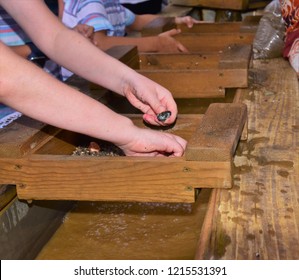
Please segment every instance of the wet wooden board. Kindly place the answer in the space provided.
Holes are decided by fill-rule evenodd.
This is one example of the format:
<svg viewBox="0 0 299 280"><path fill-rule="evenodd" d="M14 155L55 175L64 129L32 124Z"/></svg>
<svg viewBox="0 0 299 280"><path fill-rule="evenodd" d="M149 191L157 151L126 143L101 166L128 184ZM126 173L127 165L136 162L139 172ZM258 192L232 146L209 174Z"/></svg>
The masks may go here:
<svg viewBox="0 0 299 280"><path fill-rule="evenodd" d="M299 95L298 80L295 73L287 61L281 58L263 61L254 61L253 76L253 90L243 90L243 101L248 105L248 143L240 143L234 161L233 175L234 179L233 188L228 191L220 190L213 190L204 226L199 241L196 259L229 259L294 260L299 258L299 207L298 203L299 189L299 144L298 113Z"/></svg>
<svg viewBox="0 0 299 280"><path fill-rule="evenodd" d="M54 127L48 126L43 123L35 121L27 117L23 116L6 127L1 129L0 138L0 157L19 157L24 155L29 152L33 151L48 141L57 134L60 130Z"/></svg>
<svg viewBox="0 0 299 280"><path fill-rule="evenodd" d="M0 181L9 180L17 184L17 194L20 199L35 200L76 200L99 201L129 201L152 202L187 202L191 203L195 201L195 189L203 187L209 188L218 187L231 187L230 162L210 162L206 163L193 161L187 162L181 158L137 158L133 160L128 157L114 158L88 158L65 156L35 156L28 158L16 161L11 159L0 159L0 168L6 172L5 178L1 175Z"/></svg>
<svg viewBox="0 0 299 280"><path fill-rule="evenodd" d="M245 104L219 104L215 103L210 105L199 126L188 143L189 147L186 151L186 160L204 161L214 160L224 161L231 160L234 154L238 142L241 136L247 117L247 108Z"/></svg>
<svg viewBox="0 0 299 280"><path fill-rule="evenodd" d="M138 69L147 70L178 70L182 69L191 70L209 70L224 69L228 70L233 69L248 69L251 56L251 45L232 45L219 52L203 52L190 54L188 53L177 54L153 53L139 53L139 65Z"/></svg>
<svg viewBox="0 0 299 280"><path fill-rule="evenodd" d="M38 202L28 205L27 202L21 201L16 198L4 209L0 213L0 235L1 245L0 256L1 260L33 260L63 222L63 218L67 211L71 210L73 206L73 203L68 201L46 201Z"/></svg>
<svg viewBox="0 0 299 280"><path fill-rule="evenodd" d="M202 52L221 51L231 45L251 45L254 39L255 35L254 33L216 33L218 34L212 33L197 33L193 34L179 34L175 36L175 39L182 43L190 52Z"/></svg>
<svg viewBox="0 0 299 280"><path fill-rule="evenodd" d="M139 55L140 61L139 73L157 82L171 91L175 98L201 98L224 97L226 88L243 88L248 86L248 70L251 53L251 45L246 45L242 46L232 45L221 52L212 53L210 52L198 54L146 54L142 53Z"/></svg>
<svg viewBox="0 0 299 280"><path fill-rule="evenodd" d="M117 57L125 57L124 61L126 61L135 66L135 68L139 73L160 84L169 90L175 98L210 98L225 97L225 88L243 88L248 86L248 69L251 56L251 45L232 45L225 48L220 52L208 52L181 54L145 53L138 53L136 47L124 46L113 47L113 50Z"/></svg>
<svg viewBox="0 0 299 280"><path fill-rule="evenodd" d="M246 44L251 45L253 42L260 18L260 16L249 16L247 19L241 22L231 22L217 23L204 22L197 24L190 28L183 24L175 26L175 27L180 28L182 32L174 37L177 40L183 44L190 52L217 51L221 51L231 45L235 44L242 45ZM141 31L142 36L156 35L162 32L164 32L170 29L170 27L174 27L174 19L172 18L165 18L161 19L157 19L153 21Z"/></svg>

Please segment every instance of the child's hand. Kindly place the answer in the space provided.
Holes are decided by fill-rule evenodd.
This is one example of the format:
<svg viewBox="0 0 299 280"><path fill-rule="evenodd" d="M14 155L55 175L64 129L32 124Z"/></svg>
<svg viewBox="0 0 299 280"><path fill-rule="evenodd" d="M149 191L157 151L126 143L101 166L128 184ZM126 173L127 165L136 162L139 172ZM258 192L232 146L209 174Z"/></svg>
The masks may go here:
<svg viewBox="0 0 299 280"><path fill-rule="evenodd" d="M183 17L176 17L175 19L175 23L178 24L185 24L188 26L186 27L192 28L194 24L200 23L200 21L195 19L190 16L187 16Z"/></svg>
<svg viewBox="0 0 299 280"><path fill-rule="evenodd" d="M127 143L117 144L123 151L127 156L182 156L186 148L187 142L179 136L150 129L144 129L136 127L132 127L132 131L128 132L131 136L129 141Z"/></svg>
<svg viewBox="0 0 299 280"><path fill-rule="evenodd" d="M96 42L94 40L94 28L91 26L84 24L78 24L72 29L82 35L88 39L94 44L96 45Z"/></svg>
<svg viewBox="0 0 299 280"><path fill-rule="evenodd" d="M157 36L157 51L160 52L176 53L181 52L188 52L187 48L180 43L179 41L175 40L174 36L180 33L181 31L178 29L171 29L171 30L161 33Z"/></svg>
<svg viewBox="0 0 299 280"><path fill-rule="evenodd" d="M173 98L171 93L165 88L151 80L141 75L138 74L133 77L134 84L128 83L124 86L122 94L127 98L132 105L140 110L144 113L143 117L144 121L153 125L166 126L172 124L176 120L177 114L177 106ZM159 121L156 115L166 111L170 111L171 113L169 117L164 121Z"/></svg>

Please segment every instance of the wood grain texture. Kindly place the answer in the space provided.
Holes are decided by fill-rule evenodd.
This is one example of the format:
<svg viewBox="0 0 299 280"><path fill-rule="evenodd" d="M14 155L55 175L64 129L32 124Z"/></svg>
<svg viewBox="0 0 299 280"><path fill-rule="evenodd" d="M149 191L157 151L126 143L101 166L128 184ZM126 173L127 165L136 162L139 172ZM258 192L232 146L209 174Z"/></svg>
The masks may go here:
<svg viewBox="0 0 299 280"><path fill-rule="evenodd" d="M203 119L196 131L188 143L186 151L186 160L205 161L230 161L235 151L238 142L241 136L243 128L247 119L247 109L245 104L232 104L213 103L209 107L203 118Z"/></svg>
<svg viewBox="0 0 299 280"><path fill-rule="evenodd" d="M252 44L255 34L253 33L221 33L217 34L209 33L196 33L194 34L178 34L175 38L185 46L190 52L217 51L221 51L231 45L237 44L238 45L245 45Z"/></svg>
<svg viewBox="0 0 299 280"><path fill-rule="evenodd" d="M213 33L216 36L222 33L255 33L257 29L261 16L248 16L241 22L201 22L198 24L194 24L191 28L184 24L175 24L173 18L158 18L154 20L144 27L141 31L141 36L151 36L156 35L171 29L176 28L181 30L182 34L209 33L209 34Z"/></svg>
<svg viewBox="0 0 299 280"><path fill-rule="evenodd" d="M187 53L174 54L176 53L169 54L163 53L139 53L139 57L140 69L145 70L175 70L182 69L193 70L216 69L220 66L219 65L221 54L217 52L204 52L200 53L193 54Z"/></svg>
<svg viewBox="0 0 299 280"><path fill-rule="evenodd" d="M215 33L215 35L219 34L220 33L234 33L247 32L251 32L255 33L257 29L260 18L260 17L256 16L256 20L252 19L254 18L249 19L249 16L246 21L238 22L202 22L198 24L193 25L191 28L187 27L185 24L181 24L177 25L177 28L181 29L182 33Z"/></svg>
<svg viewBox="0 0 299 280"><path fill-rule="evenodd" d="M205 188L222 187L226 188L231 186L231 169L230 162L200 162L192 161L188 162L183 158L141 158L119 157L84 157L36 155L26 159L0 159L0 181L7 180L16 184L19 199L54 200L127 201L182 202L195 202L195 188Z"/></svg>
<svg viewBox="0 0 299 280"><path fill-rule="evenodd" d="M252 51L251 45L232 45L219 52L213 52L189 53L176 54L154 53L139 53L139 62L141 70L195 70L220 69L229 71L229 69L248 69Z"/></svg>
<svg viewBox="0 0 299 280"><path fill-rule="evenodd" d="M251 56L251 45L233 45L225 48L221 52L194 54L151 54L142 53L139 55L140 59L140 68L139 73L157 82L170 90L175 98L197 98L224 97L224 88L243 88L248 86L248 69Z"/></svg>
<svg viewBox="0 0 299 280"><path fill-rule="evenodd" d="M224 97L225 92L225 88L247 87L248 83L248 78L247 80L248 73L247 69L233 69L229 71L215 70L208 70L164 70L166 71L158 70L138 70L139 73L155 81L169 90L175 98L205 98ZM239 76L239 80L235 78Z"/></svg>
<svg viewBox="0 0 299 280"><path fill-rule="evenodd" d="M184 157L178 158L161 158L119 157L78 157L69 155L80 142L81 136L75 133L62 131L54 137L34 154L23 158L0 158L0 184L10 183L17 185L17 194L20 199L53 200L96 200L125 201L185 202L195 202L195 188L231 188L231 160L213 162L187 161ZM197 127L202 122L202 115L179 115L174 127L169 127L168 132L177 134L186 139L190 139ZM144 126L141 116L131 115L132 119L137 126Z"/></svg>
<svg viewBox="0 0 299 280"><path fill-rule="evenodd" d="M6 127L1 129L0 138L0 157L19 157L31 152L35 150L44 144L57 134L60 130L60 129L53 127L24 116L21 117Z"/></svg>
<svg viewBox="0 0 299 280"><path fill-rule="evenodd" d="M250 91L243 95L243 102L248 106L248 140L244 143L240 143L234 161L233 175L234 179L234 187L229 190L215 190L213 195L217 198L211 201L209 212L214 213L209 236L201 236L198 249L198 258L211 259L266 259L270 260L299 259L299 133L298 124L299 93L297 77L288 62L281 58L263 61L254 61L253 76L253 83Z"/></svg>
<svg viewBox="0 0 299 280"><path fill-rule="evenodd" d="M251 58L252 50L252 46L250 45L232 45L228 47L223 49L220 56L219 65L218 67L223 70L226 69L248 69L249 67L249 63Z"/></svg>
<svg viewBox="0 0 299 280"><path fill-rule="evenodd" d="M125 64L130 67L134 69L138 69L139 68L139 64L138 51L136 46L125 45L123 46L115 46L107 50L106 53L111 56Z"/></svg>

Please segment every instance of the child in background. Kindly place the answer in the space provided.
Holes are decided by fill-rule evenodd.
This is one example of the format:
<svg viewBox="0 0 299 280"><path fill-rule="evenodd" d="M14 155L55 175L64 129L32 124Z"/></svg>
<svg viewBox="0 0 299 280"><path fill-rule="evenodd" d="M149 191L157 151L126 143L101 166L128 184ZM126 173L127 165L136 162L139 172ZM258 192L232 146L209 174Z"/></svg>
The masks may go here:
<svg viewBox="0 0 299 280"><path fill-rule="evenodd" d="M158 131L135 127L131 120L112 111L104 105L55 79L33 64L17 55L1 42L0 45L0 101L14 109L31 117L52 125L84 134L113 143L121 149L126 155L143 156L163 156L167 155L182 156L186 146L186 141L178 136ZM144 121L153 125L168 125L175 121L177 114L177 107L169 91L104 53L78 33L68 29L62 25L54 14L50 11L42 0L20 1L0 0L0 4L16 21L41 51L60 65L67 67L80 76L124 96L137 108L142 111ZM165 111L171 111L171 116L164 123L157 120L157 114Z"/></svg>
<svg viewBox="0 0 299 280"><path fill-rule="evenodd" d="M103 50L106 50L116 45L136 45L139 52L166 52L170 53L181 52L189 52L179 41L175 40L175 35L179 34L181 30L173 29L155 36L141 37L130 37L126 36L126 31L141 31L146 24L159 17L158 15L136 15L122 6L118 0L59 0L60 7L63 11L62 21L67 27L71 28L78 24L86 24L93 27L95 32L94 36L94 40L99 48ZM178 17L174 19L177 24L185 23L189 28L200 21L198 21L189 16L184 17ZM71 73L66 73L62 74L67 78Z"/></svg>

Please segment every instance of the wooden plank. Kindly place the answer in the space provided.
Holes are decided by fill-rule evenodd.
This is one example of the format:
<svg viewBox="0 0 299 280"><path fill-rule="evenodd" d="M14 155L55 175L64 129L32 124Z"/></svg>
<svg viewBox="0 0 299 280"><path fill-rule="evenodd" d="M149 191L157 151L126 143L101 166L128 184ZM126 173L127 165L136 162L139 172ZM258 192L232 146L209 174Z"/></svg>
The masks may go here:
<svg viewBox="0 0 299 280"><path fill-rule="evenodd" d="M20 199L51 200L127 201L160 202L194 202L195 196L195 188L226 188L231 187L230 162L200 162L192 161L188 162L183 158L145 158L115 157L101 157L97 158L91 157L58 156L34 155L27 159L14 160L10 158L6 159L0 159L0 166L1 170L0 181L9 180L17 185L17 194Z"/></svg>
<svg viewBox="0 0 299 280"><path fill-rule="evenodd" d="M170 70L181 70L185 69L187 70L220 69L234 69L238 68L242 69L248 69L252 51L251 45L232 45L219 52L213 52L189 53L173 54L157 53L139 53L139 62L140 66L139 69L144 70L163 70L161 69Z"/></svg>
<svg viewBox="0 0 299 280"><path fill-rule="evenodd" d="M16 197L16 190L15 186L11 185L0 185L0 214L6 206L7 207L12 200Z"/></svg>
<svg viewBox="0 0 299 280"><path fill-rule="evenodd" d="M252 46L250 45L232 45L227 48L225 48L221 54L220 60L219 63L219 68L224 69L238 69L236 68L243 69L247 69L249 68L249 64L252 52Z"/></svg>
<svg viewBox="0 0 299 280"><path fill-rule="evenodd" d="M157 82L170 90L175 98L200 98L223 97L225 88L242 88L248 86L248 68L251 55L251 45L233 45L223 50L221 53L185 54L140 54L140 68L139 73Z"/></svg>
<svg viewBox="0 0 299 280"><path fill-rule="evenodd" d="M206 259L206 249L207 251L206 245L207 245L212 234L214 218L215 215L217 215L216 211L215 206L218 201L217 200L219 192L219 189L213 189L211 193L206 214L204 218L203 225L202 224L200 235L195 254L195 259L197 260L202 259Z"/></svg>
<svg viewBox="0 0 299 280"><path fill-rule="evenodd" d="M251 53L251 47L247 45L232 45L224 48L221 52L215 52L205 51L199 54L194 54L190 53L186 54L151 54L140 53L138 58L136 48L119 46L121 47L114 48L115 53L112 55L120 60L124 58L123 62L133 60L136 66L137 60L139 64L135 69L137 68L139 73L155 81L170 90L175 98L224 98L226 88L242 88L248 86L248 66ZM93 90L99 88L98 86L93 86Z"/></svg>
<svg viewBox="0 0 299 280"><path fill-rule="evenodd" d="M139 53L139 57L140 69L145 70L156 70L160 69L169 70L173 70L184 69L189 70L210 69L214 69L218 68L221 54L217 52L203 52L201 53L193 53L195 54L185 53L176 54L174 53L170 54L162 53Z"/></svg>
<svg viewBox="0 0 299 280"><path fill-rule="evenodd" d="M225 93L225 88L247 87L248 83L247 76L247 69L233 69L229 71L215 70L208 70L179 70L175 71L145 70L138 70L139 73L155 81L170 90L175 98L203 98L224 97Z"/></svg>
<svg viewBox="0 0 299 280"><path fill-rule="evenodd" d="M50 126L43 124L45 123L38 122L25 116L21 117L1 130L0 135L0 157L19 157L33 151L44 144L57 134L60 130L60 129Z"/></svg>
<svg viewBox="0 0 299 280"><path fill-rule="evenodd" d="M247 112L246 105L242 104L231 104L215 103L210 105L200 125L197 130L189 141L186 151L186 160L205 161L216 160L223 161L231 160L242 132L245 123L247 118Z"/></svg>
<svg viewBox="0 0 299 280"><path fill-rule="evenodd" d="M248 45L252 44L255 34L253 33L223 33L219 34L207 33L196 33L194 34L180 34L175 36L175 39L182 43L190 52L202 52L221 51L226 48L230 45Z"/></svg>
<svg viewBox="0 0 299 280"><path fill-rule="evenodd" d="M242 26L241 22L227 22L223 23L215 22L201 22L201 23L193 25L193 26L194 27L190 28L184 24L180 24L176 27L180 29L182 33L217 33L215 34L222 33L233 33L240 32L241 26Z"/></svg>
<svg viewBox="0 0 299 280"><path fill-rule="evenodd" d="M193 25L192 29L188 27L184 24L180 24L176 27L180 29L182 33L214 33L218 34L225 33L243 33L241 32L255 33L257 29L259 23L260 17L256 17L256 18L255 22L253 19L248 19L247 21L237 22L202 22L198 24Z"/></svg>
<svg viewBox="0 0 299 280"><path fill-rule="evenodd" d="M254 89L242 96L248 107L248 141L239 145L234 161L233 175L234 181L233 187L230 191L215 190L216 200L209 208L213 213L209 237L201 238L197 258L214 259L227 259L294 260L299 258L299 208L298 204L299 190L299 144L298 113L299 95L298 80L295 73L287 61L281 58L254 62L253 75L253 83Z"/></svg>
<svg viewBox="0 0 299 280"><path fill-rule="evenodd" d="M125 64L130 67L134 69L138 69L139 68L139 64L138 51L136 46L133 46L126 45L122 46L115 46L107 50L106 53L111 56Z"/></svg>
<svg viewBox="0 0 299 280"><path fill-rule="evenodd" d="M159 18L154 20L144 27L141 32L141 36L153 36L174 28L180 29L183 34L190 33L192 34L197 33L214 33L218 34L225 33L255 33L257 30L261 16L247 16L243 21L239 22L200 22L199 24L195 24L190 28L185 24L175 24L173 18Z"/></svg>

